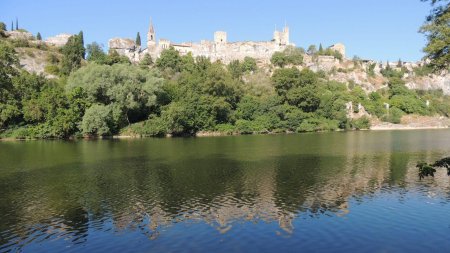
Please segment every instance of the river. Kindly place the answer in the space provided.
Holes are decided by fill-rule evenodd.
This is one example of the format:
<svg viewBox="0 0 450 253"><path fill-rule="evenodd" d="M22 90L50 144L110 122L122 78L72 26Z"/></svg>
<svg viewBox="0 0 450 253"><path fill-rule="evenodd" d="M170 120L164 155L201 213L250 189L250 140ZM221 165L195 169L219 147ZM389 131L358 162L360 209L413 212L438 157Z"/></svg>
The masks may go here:
<svg viewBox="0 0 450 253"><path fill-rule="evenodd" d="M408 131L362 131L272 135L228 136L221 137L107 140L0 142L0 252L300 252L450 252L450 179L443 168L435 176L420 180L415 166L418 161L430 162L450 154L450 130L412 130Z"/></svg>

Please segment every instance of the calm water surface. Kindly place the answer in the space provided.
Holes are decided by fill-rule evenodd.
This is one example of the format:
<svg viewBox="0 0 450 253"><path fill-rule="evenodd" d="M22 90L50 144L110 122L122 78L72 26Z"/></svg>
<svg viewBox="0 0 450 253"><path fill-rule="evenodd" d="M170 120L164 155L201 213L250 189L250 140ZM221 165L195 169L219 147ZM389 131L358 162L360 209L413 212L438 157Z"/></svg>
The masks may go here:
<svg viewBox="0 0 450 253"><path fill-rule="evenodd" d="M430 161L450 155L450 130L419 130L415 131L349 132L280 135L192 138L85 141L68 142L58 141L0 142L0 252L300 252L450 252L450 180L445 170L439 170L435 178L418 179L416 161Z"/></svg>

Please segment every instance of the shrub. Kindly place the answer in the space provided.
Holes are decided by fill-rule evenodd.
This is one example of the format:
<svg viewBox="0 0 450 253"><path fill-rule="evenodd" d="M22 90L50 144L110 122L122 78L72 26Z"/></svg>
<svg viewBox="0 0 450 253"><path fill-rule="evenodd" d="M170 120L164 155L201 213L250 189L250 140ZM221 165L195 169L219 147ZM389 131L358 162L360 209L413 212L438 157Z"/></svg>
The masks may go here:
<svg viewBox="0 0 450 253"><path fill-rule="evenodd" d="M113 109L111 106L107 106L98 104L94 104L88 109L86 111L81 123L81 127L83 134L97 136L103 136L112 134L116 132L116 122L114 122Z"/></svg>
<svg viewBox="0 0 450 253"><path fill-rule="evenodd" d="M253 122L248 120L243 120L241 119L236 121L236 129L237 129L239 133L244 134L252 134L254 131Z"/></svg>
<svg viewBox="0 0 450 253"><path fill-rule="evenodd" d="M45 72L49 74L55 75L59 75L60 74L60 70L58 66L56 65L46 65L44 69Z"/></svg>
<svg viewBox="0 0 450 253"><path fill-rule="evenodd" d="M423 65L423 66L413 68L413 71L415 75L420 77L425 76L427 76L433 73L433 68L431 66L427 65Z"/></svg>
<svg viewBox="0 0 450 253"><path fill-rule="evenodd" d="M236 131L236 127L228 123L224 124L220 124L216 125L215 130L219 132L227 134L231 134L235 132Z"/></svg>
<svg viewBox="0 0 450 253"><path fill-rule="evenodd" d="M358 130L363 129L369 129L370 127L370 122L369 118L368 118L364 116L358 119L352 120L351 123L351 127Z"/></svg>
<svg viewBox="0 0 450 253"><path fill-rule="evenodd" d="M386 114L381 117L382 121L391 122L389 123L399 124L401 121L402 116L405 114L403 111L395 107L391 107L389 110L389 114Z"/></svg>
<svg viewBox="0 0 450 253"><path fill-rule="evenodd" d="M298 132L304 132L325 131L330 131L337 130L339 127L339 121L335 120L332 120L324 118L310 118L305 120L304 120L296 130Z"/></svg>

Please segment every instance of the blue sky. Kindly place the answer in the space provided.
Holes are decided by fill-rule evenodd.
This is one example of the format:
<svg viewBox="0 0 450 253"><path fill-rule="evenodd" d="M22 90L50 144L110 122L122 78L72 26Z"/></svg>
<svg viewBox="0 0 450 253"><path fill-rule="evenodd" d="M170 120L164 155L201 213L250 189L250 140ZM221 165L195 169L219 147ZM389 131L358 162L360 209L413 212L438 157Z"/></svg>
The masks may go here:
<svg viewBox="0 0 450 253"><path fill-rule="evenodd" d="M227 31L229 41L253 40L258 41L271 40L275 27L281 28L286 21L290 28L292 42L299 46L306 48L311 44L321 43L326 46L339 42L346 44L348 58L357 55L364 58L386 61L395 61L399 59L410 61L417 61L423 56L422 49L426 41L424 35L417 32L430 10L430 5L419 0L318 0L314 1L298 0L225 0L221 1L203 0L173 0L169 1L155 0L146 1L142 0L124 1L64 0L0 0L1 20L6 23L9 29L12 20L19 17L19 26L35 34L39 31L44 38L65 32L76 33L83 29L86 44L95 40L106 47L108 39L115 37L128 37L134 39L138 30L145 42L150 17L153 18L157 38L167 38L174 42L212 40L214 31L219 30Z"/></svg>

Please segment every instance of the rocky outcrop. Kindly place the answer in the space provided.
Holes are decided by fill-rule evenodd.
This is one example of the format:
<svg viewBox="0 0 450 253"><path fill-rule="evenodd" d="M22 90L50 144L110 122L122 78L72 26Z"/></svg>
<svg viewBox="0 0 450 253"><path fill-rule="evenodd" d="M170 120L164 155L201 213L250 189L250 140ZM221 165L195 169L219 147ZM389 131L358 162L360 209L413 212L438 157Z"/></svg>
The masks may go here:
<svg viewBox="0 0 450 253"><path fill-rule="evenodd" d="M370 118L371 116L360 103L358 103L356 108L353 107L353 102L349 101L351 102L346 103L347 117L347 118L352 119L358 119L363 117L367 117Z"/></svg>
<svg viewBox="0 0 450 253"><path fill-rule="evenodd" d="M136 46L135 41L131 39L125 38L112 38L114 39L110 39L108 44L110 49L123 50L135 50Z"/></svg>
<svg viewBox="0 0 450 253"><path fill-rule="evenodd" d="M142 53L140 46L136 45L134 40L127 38L114 38L109 40L108 45L110 50L114 50L119 54L127 57L133 62L138 62L144 57L144 53Z"/></svg>
<svg viewBox="0 0 450 253"><path fill-rule="evenodd" d="M64 46L68 41L71 36L73 36L72 34L62 33L64 34L59 34L53 37L50 37L45 40L45 43L55 46L60 47Z"/></svg>
<svg viewBox="0 0 450 253"><path fill-rule="evenodd" d="M30 32L18 30L14 30L16 31L7 31L5 32L7 37L11 39L18 39L31 40L33 39L33 35Z"/></svg>
<svg viewBox="0 0 450 253"><path fill-rule="evenodd" d="M431 75L423 77L418 77L408 80L407 79L406 85L409 89L430 90L436 90L441 89L445 95L450 95L450 74L448 73L444 75Z"/></svg>

